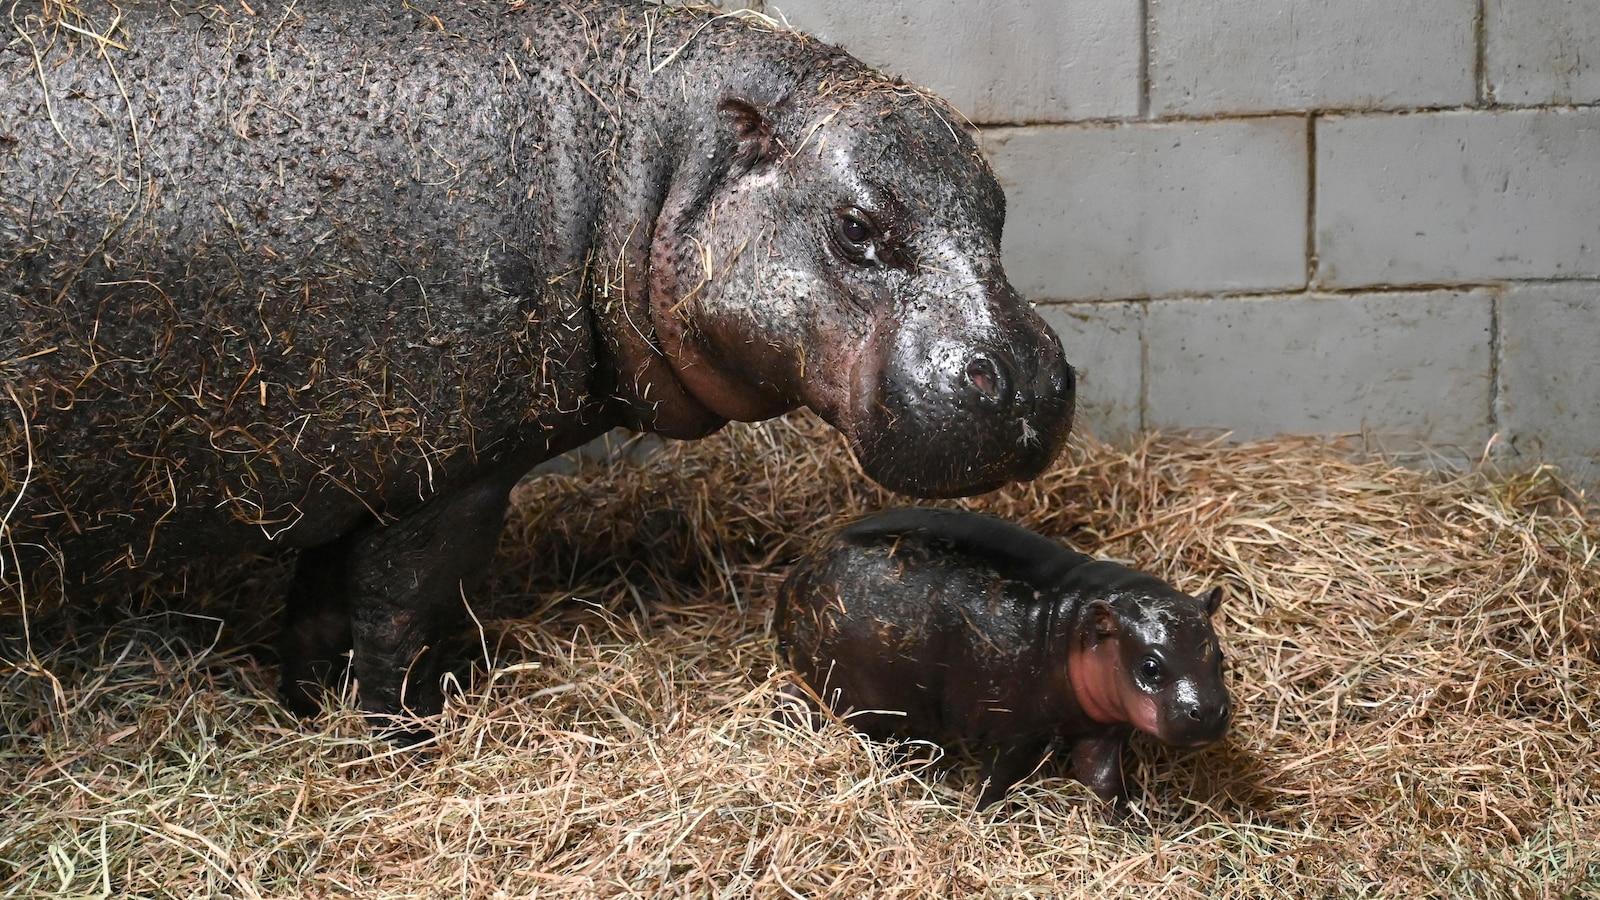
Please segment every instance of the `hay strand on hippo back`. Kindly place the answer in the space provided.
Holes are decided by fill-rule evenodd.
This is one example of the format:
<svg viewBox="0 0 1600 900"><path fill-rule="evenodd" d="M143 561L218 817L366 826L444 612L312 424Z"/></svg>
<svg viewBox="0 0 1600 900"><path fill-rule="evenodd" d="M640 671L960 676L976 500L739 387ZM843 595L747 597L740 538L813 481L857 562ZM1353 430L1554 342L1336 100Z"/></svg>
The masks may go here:
<svg viewBox="0 0 1600 900"><path fill-rule="evenodd" d="M1007 283L998 258L1004 196L953 112L919 92L894 86L836 49L755 21L618 0L501 5L463 0L424 12L377 3L305 0L236 10L179 2L19 9L0 58L0 371L10 403L2 410L10 536L24 571L47 572L58 558L80 579L200 554L286 548L302 552L285 622L283 690L290 705L309 714L352 650L362 706L378 715L438 709L438 645L462 620L462 600L487 566L511 485L535 464L620 425L682 439L807 405L845 434L864 471L892 490L919 495L963 495L1039 474L1061 448L1070 424L1074 383L1057 338Z"/></svg>

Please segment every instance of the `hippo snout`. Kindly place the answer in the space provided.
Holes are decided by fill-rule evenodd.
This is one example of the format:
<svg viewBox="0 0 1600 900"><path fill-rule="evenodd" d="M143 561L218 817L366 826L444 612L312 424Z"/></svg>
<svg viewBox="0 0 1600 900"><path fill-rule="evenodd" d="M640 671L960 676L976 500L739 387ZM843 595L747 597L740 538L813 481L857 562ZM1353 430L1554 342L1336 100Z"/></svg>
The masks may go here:
<svg viewBox="0 0 1600 900"><path fill-rule="evenodd" d="M1213 743L1222 737L1231 722L1232 706L1231 699L1225 696L1219 700L1191 705L1175 710L1167 723L1168 734L1163 737L1166 742L1178 746L1198 747Z"/></svg>
<svg viewBox="0 0 1600 900"><path fill-rule="evenodd" d="M1075 406L1075 376L1053 332L1037 318L1019 315L982 335L954 336L916 323L883 323L872 342L878 352L863 355L854 374L851 414L836 423L848 437L866 474L890 490L914 496L930 497L970 495L1041 475L1065 445Z"/></svg>

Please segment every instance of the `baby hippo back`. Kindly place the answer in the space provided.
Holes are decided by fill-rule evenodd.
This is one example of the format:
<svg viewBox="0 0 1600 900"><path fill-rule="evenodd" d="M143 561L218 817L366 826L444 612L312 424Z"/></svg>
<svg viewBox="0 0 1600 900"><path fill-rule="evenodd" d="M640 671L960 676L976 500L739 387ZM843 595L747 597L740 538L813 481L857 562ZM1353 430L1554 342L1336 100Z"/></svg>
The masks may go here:
<svg viewBox="0 0 1600 900"><path fill-rule="evenodd" d="M1017 526L990 518L912 507L854 522L796 566L782 589L777 625L781 649L813 690L856 729L876 738L898 737L960 742L1055 729L1050 695L1041 689L1051 681L1051 636L1062 629L1061 617L1074 611L1049 593L1048 586L1090 558Z"/></svg>

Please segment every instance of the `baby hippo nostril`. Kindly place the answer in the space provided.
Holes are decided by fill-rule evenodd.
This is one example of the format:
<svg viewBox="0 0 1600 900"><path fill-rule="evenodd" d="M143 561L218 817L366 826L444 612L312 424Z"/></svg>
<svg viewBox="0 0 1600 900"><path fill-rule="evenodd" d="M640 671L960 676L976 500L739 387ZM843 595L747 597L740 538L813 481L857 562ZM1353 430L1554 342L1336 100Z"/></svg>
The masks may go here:
<svg viewBox="0 0 1600 900"><path fill-rule="evenodd" d="M971 360L966 367L967 378L980 393L991 399L998 399L1003 396L1006 390L1005 378L1000 368L994 360L987 356L981 355Z"/></svg>

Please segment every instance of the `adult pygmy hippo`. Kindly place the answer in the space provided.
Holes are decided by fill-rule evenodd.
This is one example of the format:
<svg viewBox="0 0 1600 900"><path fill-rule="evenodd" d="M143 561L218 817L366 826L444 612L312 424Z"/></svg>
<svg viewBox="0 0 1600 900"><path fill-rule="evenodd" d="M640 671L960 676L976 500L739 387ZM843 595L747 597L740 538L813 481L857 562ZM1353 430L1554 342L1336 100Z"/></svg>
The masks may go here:
<svg viewBox="0 0 1600 900"><path fill-rule="evenodd" d="M263 0L241 3L83 0L70 4L13 4L0 48L0 506L9 529L2 582L19 591L18 568L95 574L200 553L300 549L282 646L282 691L291 708L310 714L351 649L361 705L375 714L439 709L439 639L463 622L463 595L489 563L512 484L534 465L619 425L684 439L806 405L842 431L866 473L894 491L923 496L968 494L1039 474L1063 446L1073 407L1073 377L1056 337L1006 281L998 256L1004 197L957 114L933 97L871 71L836 49L754 19L616 0L554 2Z"/></svg>
<svg viewBox="0 0 1600 900"><path fill-rule="evenodd" d="M861 519L845 527L797 564L780 589L776 625L781 651L817 697L859 730L874 738L901 737L965 746L978 753L988 782L977 804L990 806L1037 766L1054 741L1069 747L1073 773L1103 799L1122 807L1126 800L1121 757L1133 728L1169 744L1193 748L1221 738L1232 713L1218 642L1209 620L1221 601L1220 587L1194 598L1147 574L1078 553L1031 531L991 517L953 510L908 507Z"/></svg>

